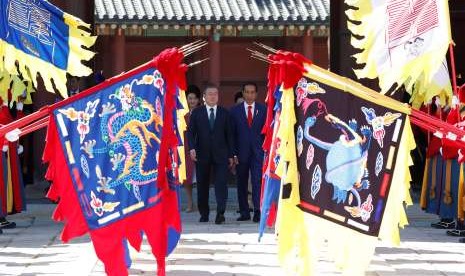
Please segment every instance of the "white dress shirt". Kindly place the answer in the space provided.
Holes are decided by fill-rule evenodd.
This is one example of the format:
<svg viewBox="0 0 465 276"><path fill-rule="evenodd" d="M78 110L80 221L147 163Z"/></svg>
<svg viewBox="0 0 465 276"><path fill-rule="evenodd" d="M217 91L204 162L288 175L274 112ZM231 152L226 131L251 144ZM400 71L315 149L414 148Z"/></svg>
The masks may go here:
<svg viewBox="0 0 465 276"><path fill-rule="evenodd" d="M213 106L211 106L205 105L205 106L207 110L207 114L209 118L210 114L210 109L212 108L214 109L213 113L214 111L214 116L216 120L217 105Z"/></svg>
<svg viewBox="0 0 465 276"><path fill-rule="evenodd" d="M248 117L248 111L249 103L248 105L245 101L244 103L244 107L246 116L247 119ZM255 112L254 114L255 108L255 102L254 102L249 106L252 106L251 113L252 111L252 117L253 119Z"/></svg>

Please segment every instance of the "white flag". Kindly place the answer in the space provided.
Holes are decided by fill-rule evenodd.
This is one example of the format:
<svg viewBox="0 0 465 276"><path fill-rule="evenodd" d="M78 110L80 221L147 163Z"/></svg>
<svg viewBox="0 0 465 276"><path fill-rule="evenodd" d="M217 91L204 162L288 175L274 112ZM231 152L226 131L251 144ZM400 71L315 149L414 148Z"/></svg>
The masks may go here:
<svg viewBox="0 0 465 276"><path fill-rule="evenodd" d="M355 55L358 64L365 64L364 69L354 70L358 78L379 78L379 84L383 93L389 90L394 84L398 86L405 84L408 92L413 93L413 86L420 77L423 85L427 87L438 71L446 55L451 38L448 0L344 0L348 5L357 8L346 10L349 20L362 22L358 25L348 21L348 27L352 34L351 45L363 51Z"/></svg>

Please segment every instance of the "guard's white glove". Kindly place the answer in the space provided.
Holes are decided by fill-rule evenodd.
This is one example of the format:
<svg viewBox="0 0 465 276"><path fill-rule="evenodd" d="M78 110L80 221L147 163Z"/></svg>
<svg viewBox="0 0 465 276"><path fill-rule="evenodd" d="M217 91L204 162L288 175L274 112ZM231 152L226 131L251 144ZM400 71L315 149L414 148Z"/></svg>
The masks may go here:
<svg viewBox="0 0 465 276"><path fill-rule="evenodd" d="M23 146L19 144L17 150L18 155L22 154L24 150Z"/></svg>
<svg viewBox="0 0 465 276"><path fill-rule="evenodd" d="M454 95L452 98L452 106L454 107L458 107L460 103L460 102L457 96Z"/></svg>
<svg viewBox="0 0 465 276"><path fill-rule="evenodd" d="M5 138L10 142L14 142L19 140L19 135L21 134L21 130L20 130L17 128L5 134Z"/></svg>
<svg viewBox="0 0 465 276"><path fill-rule="evenodd" d="M24 106L23 102L17 102L16 104L16 108L18 111L22 111Z"/></svg>

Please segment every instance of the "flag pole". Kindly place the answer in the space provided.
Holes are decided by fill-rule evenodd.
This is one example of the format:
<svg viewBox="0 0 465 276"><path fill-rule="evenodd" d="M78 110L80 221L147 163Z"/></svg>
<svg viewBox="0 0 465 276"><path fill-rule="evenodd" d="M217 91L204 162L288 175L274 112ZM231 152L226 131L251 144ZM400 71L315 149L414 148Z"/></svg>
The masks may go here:
<svg viewBox="0 0 465 276"><path fill-rule="evenodd" d="M49 121L49 117L47 116L46 116L20 129L21 131L21 133L19 135L20 137L28 134L35 131L45 127L48 126Z"/></svg>
<svg viewBox="0 0 465 276"><path fill-rule="evenodd" d="M50 107L51 106L47 105L37 111L33 113L15 121L9 124L4 125L0 127L0 137L4 137L7 133L14 130L14 129L21 128L30 124L34 124L34 122L48 116L50 111ZM46 126L46 124L42 126L42 127Z"/></svg>
<svg viewBox="0 0 465 276"><path fill-rule="evenodd" d="M455 45L452 41L449 45L449 55L451 66L453 94L457 99L458 100L456 104L458 118L458 122L462 121L461 120L460 107L460 101L458 93L457 83L456 74L455 60L454 47Z"/></svg>
<svg viewBox="0 0 465 276"><path fill-rule="evenodd" d="M449 45L449 54L451 66L452 74L453 93L454 95L458 97L456 73L455 60L454 48L454 44L452 41Z"/></svg>

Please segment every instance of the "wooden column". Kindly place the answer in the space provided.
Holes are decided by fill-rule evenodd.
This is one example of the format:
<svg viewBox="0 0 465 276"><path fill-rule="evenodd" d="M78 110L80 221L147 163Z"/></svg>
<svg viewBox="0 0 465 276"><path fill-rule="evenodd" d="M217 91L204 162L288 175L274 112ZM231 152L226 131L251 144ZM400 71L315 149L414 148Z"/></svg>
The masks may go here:
<svg viewBox="0 0 465 276"><path fill-rule="evenodd" d="M114 36L113 37L113 42L111 46L112 48L113 74L111 75L118 75L126 70L125 65L126 64L125 57L125 38L124 29L118 28L115 32Z"/></svg>
<svg viewBox="0 0 465 276"><path fill-rule="evenodd" d="M283 45L283 49L287 51L294 51L293 42L292 40L296 37L286 36L285 35Z"/></svg>
<svg viewBox="0 0 465 276"><path fill-rule="evenodd" d="M73 1L65 0L65 10L66 12L79 18L86 23L90 24L90 30L91 34L96 35L95 29L94 18L94 0L87 0ZM81 78L80 83L81 90L86 89L94 85L94 78L92 74L88 76ZM99 70L95 67L95 63L91 60L87 65L94 71ZM95 51L95 47L91 47L91 51ZM93 59L98 58L94 56Z"/></svg>
<svg viewBox="0 0 465 276"><path fill-rule="evenodd" d="M451 25L452 37L456 45L454 49L456 65L457 84L461 85L465 84L465 47L465 36L463 36L463 30L465 27L465 1L455 0L449 1L451 17Z"/></svg>
<svg viewBox="0 0 465 276"><path fill-rule="evenodd" d="M352 56L358 51L350 44L351 34L347 27L347 17L345 14L344 2L337 0L330 0L331 11L330 18L330 71L349 78L377 91L381 90L378 85L378 79L371 80L369 79L358 79L352 69L357 67L355 60ZM396 93L396 95L403 95L400 93Z"/></svg>
<svg viewBox="0 0 465 276"><path fill-rule="evenodd" d="M103 70L103 74L105 78L109 78L113 76L113 65L111 61L113 58L112 51L107 50L112 48L113 36L111 35L100 35L97 40L96 45L96 51L98 54L94 57L96 70Z"/></svg>
<svg viewBox="0 0 465 276"><path fill-rule="evenodd" d="M302 38L303 52L304 56L310 59L311 60L313 60L314 56L314 48L313 37L310 29L308 28L305 32Z"/></svg>
<svg viewBox="0 0 465 276"><path fill-rule="evenodd" d="M212 31L209 38L209 82L215 85L219 86L221 81L220 76L221 76L220 69L220 37L219 33L217 34L216 34Z"/></svg>
<svg viewBox="0 0 465 276"><path fill-rule="evenodd" d="M93 25L94 23L94 1L92 0L81 0L79 1L65 1L66 8L66 12L67 12L79 18L85 22Z"/></svg>
<svg viewBox="0 0 465 276"><path fill-rule="evenodd" d="M69 11L67 9L66 0L53 0L49 1L50 3L64 11L69 13Z"/></svg>
<svg viewBox="0 0 465 276"><path fill-rule="evenodd" d="M350 44L350 38L351 34L347 28L347 20L345 15L344 2L337 0L330 0L330 5L331 9L330 14L330 70L335 73L356 80L357 79L352 69L355 65L355 60L351 56L354 52L354 50Z"/></svg>

